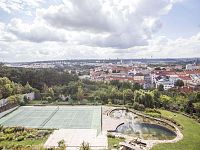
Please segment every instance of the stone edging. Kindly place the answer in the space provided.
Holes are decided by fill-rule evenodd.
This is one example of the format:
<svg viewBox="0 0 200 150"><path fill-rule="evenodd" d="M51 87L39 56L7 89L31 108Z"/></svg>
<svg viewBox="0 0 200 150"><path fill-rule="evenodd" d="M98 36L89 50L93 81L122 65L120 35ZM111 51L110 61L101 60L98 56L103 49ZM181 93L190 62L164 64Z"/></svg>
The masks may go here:
<svg viewBox="0 0 200 150"><path fill-rule="evenodd" d="M175 143L183 139L183 135L177 126L173 123L167 120L156 118L154 118L150 116L143 114L137 111L132 110L125 108L118 108L114 107L114 108L110 110L107 114L108 116L112 111L116 110L121 109L127 110L133 113L142 117L148 118L149 119L153 119L153 120L161 122L167 124L172 127L174 128L174 132L176 133L176 138L175 138L171 140L141 140L146 143L147 143L147 147L146 148L147 150L151 149L154 145L161 143Z"/></svg>

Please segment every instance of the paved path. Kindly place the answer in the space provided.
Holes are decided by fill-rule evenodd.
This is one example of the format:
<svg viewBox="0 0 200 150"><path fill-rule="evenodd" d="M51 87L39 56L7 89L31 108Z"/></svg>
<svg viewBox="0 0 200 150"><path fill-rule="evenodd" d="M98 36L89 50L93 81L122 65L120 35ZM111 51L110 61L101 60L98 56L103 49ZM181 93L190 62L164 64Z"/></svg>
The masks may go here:
<svg viewBox="0 0 200 150"><path fill-rule="evenodd" d="M97 130L95 129L58 129L60 130L55 130L50 136L46 142L44 146L48 148L53 147L57 147L59 141L64 140L67 147L67 150L76 150L79 148L83 141L89 144L92 149L107 149L108 145L107 134L107 132L103 132L99 134L97 134Z"/></svg>

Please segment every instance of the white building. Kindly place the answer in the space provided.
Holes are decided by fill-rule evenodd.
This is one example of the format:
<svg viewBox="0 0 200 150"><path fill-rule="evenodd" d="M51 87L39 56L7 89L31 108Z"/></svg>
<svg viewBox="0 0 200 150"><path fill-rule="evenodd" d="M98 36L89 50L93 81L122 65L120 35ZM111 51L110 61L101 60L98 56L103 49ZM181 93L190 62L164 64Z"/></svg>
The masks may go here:
<svg viewBox="0 0 200 150"><path fill-rule="evenodd" d="M193 81L193 82L198 83L200 83L200 74L192 74L190 75Z"/></svg>
<svg viewBox="0 0 200 150"><path fill-rule="evenodd" d="M161 79L157 81L156 84L156 88L160 87L158 86L162 84L164 88L164 90L167 90L174 87L174 81L169 79Z"/></svg>
<svg viewBox="0 0 200 150"><path fill-rule="evenodd" d="M196 70L200 69L200 66L198 66L195 64L187 64L186 66L186 70Z"/></svg>

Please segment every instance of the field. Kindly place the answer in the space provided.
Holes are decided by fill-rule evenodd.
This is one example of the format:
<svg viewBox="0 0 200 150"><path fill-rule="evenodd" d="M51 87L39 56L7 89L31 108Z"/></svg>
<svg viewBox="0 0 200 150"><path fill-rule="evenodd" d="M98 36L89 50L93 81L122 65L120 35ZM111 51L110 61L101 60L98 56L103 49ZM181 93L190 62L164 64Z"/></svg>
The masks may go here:
<svg viewBox="0 0 200 150"><path fill-rule="evenodd" d="M66 129L96 129L100 130L101 128L101 107L78 106L74 107L68 106L59 106L61 107L54 106L47 106L43 107L35 106L25 106L19 108L13 112L4 117L0 119L0 124L4 125L5 126L22 126L32 128L45 128Z"/></svg>
<svg viewBox="0 0 200 150"><path fill-rule="evenodd" d="M195 121L194 120L189 118L185 116L180 114L174 113L167 111L161 110L161 114L162 116L172 118L180 124L183 128L182 132L184 137L182 138L184 139L176 143L168 144L160 144L151 149L154 150L200 150L200 124Z"/></svg>

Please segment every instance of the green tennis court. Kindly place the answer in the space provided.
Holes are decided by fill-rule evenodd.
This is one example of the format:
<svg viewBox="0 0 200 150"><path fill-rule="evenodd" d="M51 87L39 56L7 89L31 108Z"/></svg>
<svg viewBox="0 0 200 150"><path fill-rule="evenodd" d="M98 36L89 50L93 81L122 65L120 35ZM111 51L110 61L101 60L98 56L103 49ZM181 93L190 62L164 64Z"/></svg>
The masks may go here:
<svg viewBox="0 0 200 150"><path fill-rule="evenodd" d="M4 117L0 119L0 124L4 125L5 126L21 126L33 128L47 128L66 129L96 129L101 130L101 107L99 106L59 106L61 107L53 106L42 106L44 107L36 106L26 106L22 107L19 107L18 109Z"/></svg>

